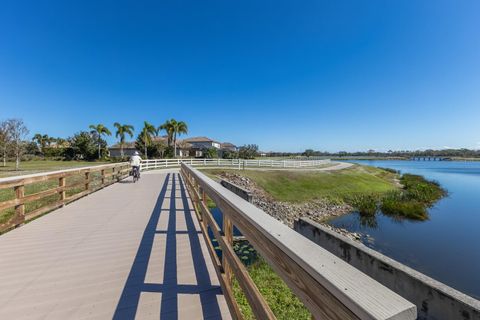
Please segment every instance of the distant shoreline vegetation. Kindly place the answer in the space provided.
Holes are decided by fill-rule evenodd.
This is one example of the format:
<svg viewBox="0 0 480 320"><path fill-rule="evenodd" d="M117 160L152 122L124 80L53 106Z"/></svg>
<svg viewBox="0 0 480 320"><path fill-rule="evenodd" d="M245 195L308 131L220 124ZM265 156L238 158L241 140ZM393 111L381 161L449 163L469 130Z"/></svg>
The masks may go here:
<svg viewBox="0 0 480 320"><path fill-rule="evenodd" d="M303 152L269 152L264 155L268 157L303 157L307 158L314 157L330 158L335 159L376 159L393 159L404 160L414 158L435 158L433 157L448 158L451 160L461 159L480 160L480 150L462 148L458 149L449 149L435 150L431 149L423 150L389 150L385 152L373 150L350 152L344 151L330 152L308 149Z"/></svg>
<svg viewBox="0 0 480 320"><path fill-rule="evenodd" d="M428 209L431 207L439 200L448 195L447 191L441 187L438 182L425 179L423 176L411 174L404 174L400 176L399 181L402 187L398 190L394 190L381 194L362 195L350 198L346 201L364 218L372 218L379 212L397 219L407 219L421 221L429 220ZM395 170L389 169L382 169L391 172L395 172Z"/></svg>

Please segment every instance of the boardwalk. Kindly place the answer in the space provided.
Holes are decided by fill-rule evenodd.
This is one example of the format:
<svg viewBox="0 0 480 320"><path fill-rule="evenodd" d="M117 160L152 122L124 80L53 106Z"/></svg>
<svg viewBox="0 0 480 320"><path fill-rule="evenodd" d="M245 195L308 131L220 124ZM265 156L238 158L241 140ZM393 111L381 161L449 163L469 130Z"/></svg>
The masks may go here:
<svg viewBox="0 0 480 320"><path fill-rule="evenodd" d="M134 184L128 179L99 191L0 237L0 319L203 319L231 319L191 203L178 171L145 173L139 183Z"/></svg>

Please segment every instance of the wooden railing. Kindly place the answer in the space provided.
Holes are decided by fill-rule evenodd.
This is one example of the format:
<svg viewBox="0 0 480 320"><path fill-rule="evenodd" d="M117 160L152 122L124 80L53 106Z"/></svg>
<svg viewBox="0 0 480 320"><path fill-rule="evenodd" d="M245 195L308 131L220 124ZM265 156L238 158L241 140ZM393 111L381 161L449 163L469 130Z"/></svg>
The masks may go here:
<svg viewBox="0 0 480 320"><path fill-rule="evenodd" d="M0 233L21 225L25 222L57 208L117 181L128 174L130 167L128 163L111 164L95 166L50 172L4 178L0 178L0 213L0 217L5 216L9 217L7 220L0 223ZM31 206L32 210L26 210L26 206Z"/></svg>
<svg viewBox="0 0 480 320"><path fill-rule="evenodd" d="M233 226L237 227L240 231L311 312L314 318L323 319L417 319L416 307L412 304L327 251L223 187L194 168L183 163L181 169L181 173L193 202L214 265L233 318L238 319L243 318L232 292L232 279L235 277L244 293L257 319L275 319L275 316L249 275L247 270L233 249ZM221 211L223 215L223 230L219 228L207 205L207 198L211 199ZM222 260L218 259L207 232L209 227L222 250Z"/></svg>
<svg viewBox="0 0 480 320"><path fill-rule="evenodd" d="M180 167L183 162L191 166L202 167L229 167L241 169L247 167L287 168L309 168L322 166L330 163L330 159L316 160L266 160L254 159L250 160L240 159L188 159L185 158L181 159L159 159L143 160L141 166L141 170L148 170L175 167Z"/></svg>

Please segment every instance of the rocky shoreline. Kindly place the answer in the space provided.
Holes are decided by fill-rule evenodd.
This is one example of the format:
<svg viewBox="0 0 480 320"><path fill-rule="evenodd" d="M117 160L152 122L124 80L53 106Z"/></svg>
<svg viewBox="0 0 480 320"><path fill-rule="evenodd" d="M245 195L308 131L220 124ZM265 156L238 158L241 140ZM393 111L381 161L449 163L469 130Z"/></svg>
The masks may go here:
<svg viewBox="0 0 480 320"><path fill-rule="evenodd" d="M336 228L324 222L328 219L346 214L352 212L352 207L346 204L342 204L338 205L329 203L325 200L316 200L306 203L301 203L297 204L278 201L274 199L252 180L237 173L223 172L218 177L222 179L234 184L251 192L253 196L253 204L264 211L268 214L292 228L295 221L302 217L306 217L319 223L334 231L346 236L351 239L359 241L362 236L357 233L353 233L341 228Z"/></svg>

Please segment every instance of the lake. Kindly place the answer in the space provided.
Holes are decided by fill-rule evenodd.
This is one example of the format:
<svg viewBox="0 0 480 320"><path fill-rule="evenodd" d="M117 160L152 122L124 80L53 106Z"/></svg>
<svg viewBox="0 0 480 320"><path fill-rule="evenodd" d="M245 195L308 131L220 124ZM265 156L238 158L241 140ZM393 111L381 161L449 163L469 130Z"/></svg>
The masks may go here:
<svg viewBox="0 0 480 320"><path fill-rule="evenodd" d="M351 161L362 164L399 170L403 173L410 173L422 175L429 179L438 181L449 193L448 197L441 200L429 210L430 220L419 222L405 220L397 221L380 213L376 217L375 221L362 222L357 212L330 220L331 225L362 234L362 242L366 245L433 278L476 298L480 297L480 162L436 161L412 161L377 160L373 161Z"/></svg>

